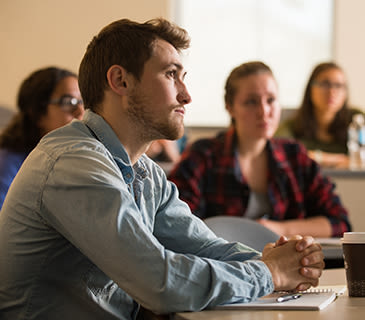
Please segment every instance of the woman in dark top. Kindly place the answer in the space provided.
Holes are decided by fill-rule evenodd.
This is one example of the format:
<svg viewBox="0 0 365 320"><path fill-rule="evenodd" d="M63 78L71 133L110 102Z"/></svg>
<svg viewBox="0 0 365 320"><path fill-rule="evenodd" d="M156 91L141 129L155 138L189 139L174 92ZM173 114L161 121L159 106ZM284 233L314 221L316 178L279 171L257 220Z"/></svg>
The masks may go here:
<svg viewBox="0 0 365 320"><path fill-rule="evenodd" d="M342 167L348 167L347 146L347 130L354 114L362 112L360 110L348 108L348 90L346 78L342 69L335 62L328 62L317 65L312 72L307 83L301 105L293 117L283 122L279 127L275 135L278 137L287 137L294 138L303 143L309 151L309 155L323 166Z"/></svg>

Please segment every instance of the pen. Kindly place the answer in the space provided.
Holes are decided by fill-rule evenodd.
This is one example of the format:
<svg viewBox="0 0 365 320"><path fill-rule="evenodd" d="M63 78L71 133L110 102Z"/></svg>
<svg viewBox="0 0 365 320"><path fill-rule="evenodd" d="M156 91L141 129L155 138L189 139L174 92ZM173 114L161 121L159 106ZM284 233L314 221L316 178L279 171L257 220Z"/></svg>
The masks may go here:
<svg viewBox="0 0 365 320"><path fill-rule="evenodd" d="M299 293L297 294L289 294L281 296L276 299L276 301L280 303L281 302L283 302L296 299L300 298L303 295Z"/></svg>

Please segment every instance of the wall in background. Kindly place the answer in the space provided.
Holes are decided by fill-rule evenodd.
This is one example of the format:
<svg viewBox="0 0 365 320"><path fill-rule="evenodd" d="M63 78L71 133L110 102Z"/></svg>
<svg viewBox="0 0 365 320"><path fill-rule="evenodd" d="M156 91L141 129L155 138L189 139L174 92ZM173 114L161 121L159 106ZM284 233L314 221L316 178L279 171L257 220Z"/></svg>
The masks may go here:
<svg viewBox="0 0 365 320"><path fill-rule="evenodd" d="M365 83L364 79L365 75L365 21L364 17L365 7L365 1L361 0L336 0L335 11L335 28L334 51L335 58L344 69L346 73L349 82L350 96L350 102L355 105L365 110Z"/></svg>
<svg viewBox="0 0 365 320"><path fill-rule="evenodd" d="M321 62L333 60L333 34L334 0L259 0L198 0L174 0L176 11L176 21L183 27L188 30L192 38L191 47L184 55L183 60L188 73L186 80L187 85L190 89L193 100L186 117L186 125L225 126L229 124L230 120L224 106L224 88L226 80L231 70L244 62L256 60L262 61L270 66L279 85L279 101L284 108L295 108L300 104L305 86L310 73L314 66Z"/></svg>
<svg viewBox="0 0 365 320"><path fill-rule="evenodd" d="M0 104L14 109L17 90L21 81L34 69L53 64L68 68L76 72L87 45L93 36L104 26L114 20L125 17L139 21L143 21L159 16L171 18L171 0L107 0L103 1L93 0L65 0L61 1L51 0L0 0L0 41L1 45L0 56ZM365 0L335 0L335 19L334 56L338 63L343 66L348 76L350 88L350 99L352 103L360 107L365 108L363 93L365 67L365 42L363 38L365 22L361 15L365 10Z"/></svg>
<svg viewBox="0 0 365 320"><path fill-rule="evenodd" d="M88 44L94 35L98 33L102 27L115 20L126 18L142 22L155 17L169 17L169 0L106 0L102 1L96 0L64 0L60 1L52 0L0 0L0 41L1 45L0 54L0 104L9 108L15 108L16 94L21 81L30 73L38 68L50 65L55 65L67 68L77 72L82 57Z"/></svg>

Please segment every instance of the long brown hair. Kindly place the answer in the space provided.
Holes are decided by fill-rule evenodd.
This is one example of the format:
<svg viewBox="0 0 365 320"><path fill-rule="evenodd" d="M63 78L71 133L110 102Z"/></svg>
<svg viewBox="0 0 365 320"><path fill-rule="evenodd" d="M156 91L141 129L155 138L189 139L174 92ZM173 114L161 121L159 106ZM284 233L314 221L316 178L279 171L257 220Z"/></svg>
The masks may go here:
<svg viewBox="0 0 365 320"><path fill-rule="evenodd" d="M301 104L294 116L293 126L292 130L296 138L316 139L316 131L318 124L315 115L313 102L311 96L311 87L313 83L321 73L331 69L335 69L343 72L342 68L337 64L333 62L326 62L317 65L312 71L305 89L303 99ZM338 111L328 129L328 133L338 142L345 142L347 138L347 130L348 126L351 121L352 113L348 107L348 95L341 109Z"/></svg>
<svg viewBox="0 0 365 320"><path fill-rule="evenodd" d="M41 130L38 126L39 119L48 112L47 111L51 95L60 81L67 77L71 76L77 78L76 74L68 70L55 67L49 67L33 71L22 83L19 89L17 99L17 104L18 112L14 115L9 124L5 127L0 136L0 148L5 148L12 151L29 153L37 144L42 136Z"/></svg>

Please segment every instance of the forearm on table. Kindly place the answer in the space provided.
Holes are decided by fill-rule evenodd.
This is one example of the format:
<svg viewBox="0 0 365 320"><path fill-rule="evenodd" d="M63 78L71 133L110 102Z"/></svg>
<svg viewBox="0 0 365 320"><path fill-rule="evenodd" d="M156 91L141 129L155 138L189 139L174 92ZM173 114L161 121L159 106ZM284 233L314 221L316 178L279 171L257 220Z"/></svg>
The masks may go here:
<svg viewBox="0 0 365 320"><path fill-rule="evenodd" d="M312 217L304 219L298 220L300 219L287 220L282 222L283 226L283 231L286 236L290 236L298 234L305 235L309 235L313 237L332 237L332 229L330 221L326 217L322 216L317 217Z"/></svg>
<svg viewBox="0 0 365 320"><path fill-rule="evenodd" d="M290 236L297 235L309 235L313 237L332 237L332 227L329 219L324 216L317 216L304 219L294 219L281 221L277 221L265 219L256 220L261 224L280 235Z"/></svg>

